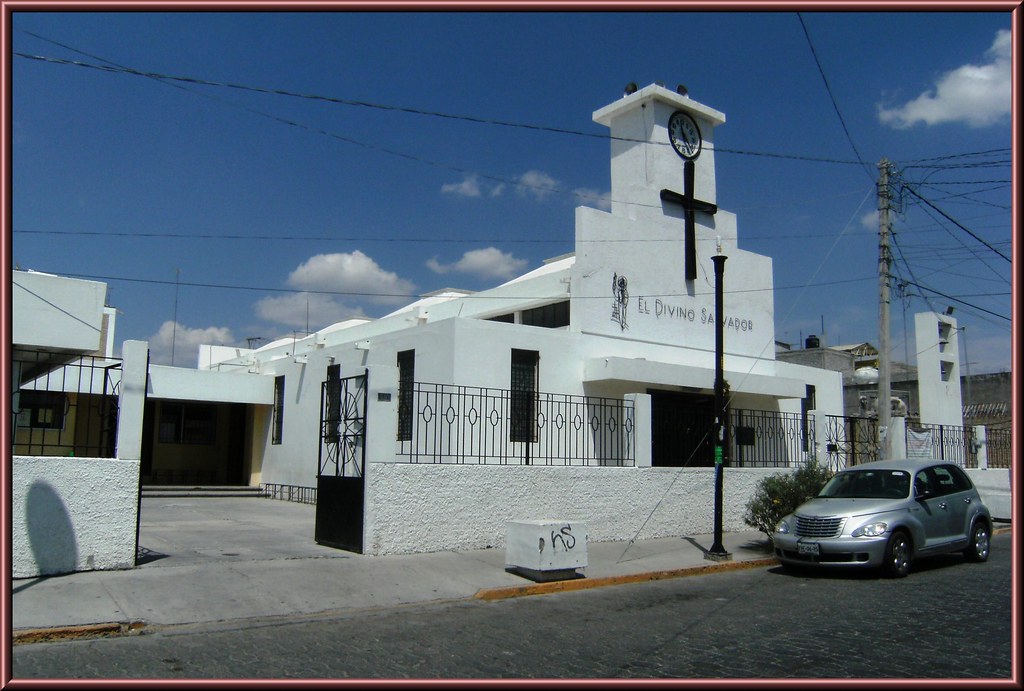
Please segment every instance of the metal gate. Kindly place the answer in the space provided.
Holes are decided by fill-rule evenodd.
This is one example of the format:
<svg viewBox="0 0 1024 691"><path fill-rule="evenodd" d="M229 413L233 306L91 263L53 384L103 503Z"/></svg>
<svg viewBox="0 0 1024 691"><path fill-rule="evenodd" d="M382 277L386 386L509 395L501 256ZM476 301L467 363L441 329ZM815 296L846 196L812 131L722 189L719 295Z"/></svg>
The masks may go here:
<svg viewBox="0 0 1024 691"><path fill-rule="evenodd" d="M829 469L840 470L846 467L880 460L880 453L877 418L846 416L830 416L826 417L826 453Z"/></svg>
<svg viewBox="0 0 1024 691"><path fill-rule="evenodd" d="M364 485L367 374L341 379L339 365L330 365L327 371L327 380L322 383L316 506L315 541L320 544L359 553L363 550Z"/></svg>

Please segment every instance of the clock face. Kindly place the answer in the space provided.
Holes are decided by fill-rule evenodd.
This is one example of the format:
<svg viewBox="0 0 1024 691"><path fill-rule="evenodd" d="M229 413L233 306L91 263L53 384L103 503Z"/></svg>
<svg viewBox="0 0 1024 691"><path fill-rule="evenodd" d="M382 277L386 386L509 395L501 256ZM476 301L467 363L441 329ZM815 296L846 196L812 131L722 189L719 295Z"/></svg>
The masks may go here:
<svg viewBox="0 0 1024 691"><path fill-rule="evenodd" d="M699 128L695 120L687 114L676 110L669 119L668 127L669 137L672 145L678 154L684 158L690 160L697 158L701 152L702 140Z"/></svg>

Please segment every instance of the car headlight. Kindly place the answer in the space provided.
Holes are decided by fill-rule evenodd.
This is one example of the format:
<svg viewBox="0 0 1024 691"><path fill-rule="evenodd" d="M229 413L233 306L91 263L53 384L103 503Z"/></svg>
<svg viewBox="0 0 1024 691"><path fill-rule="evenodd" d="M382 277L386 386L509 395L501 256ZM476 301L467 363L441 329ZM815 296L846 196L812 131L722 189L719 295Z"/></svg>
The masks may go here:
<svg viewBox="0 0 1024 691"><path fill-rule="evenodd" d="M888 527L885 522L877 522L873 523L867 524L858 528L851 533L853 537L860 537L864 536L869 537L875 537L883 535L887 531Z"/></svg>
<svg viewBox="0 0 1024 691"><path fill-rule="evenodd" d="M776 528L776 532L783 534L787 534L791 531L788 522L785 520L781 520L778 524Z"/></svg>

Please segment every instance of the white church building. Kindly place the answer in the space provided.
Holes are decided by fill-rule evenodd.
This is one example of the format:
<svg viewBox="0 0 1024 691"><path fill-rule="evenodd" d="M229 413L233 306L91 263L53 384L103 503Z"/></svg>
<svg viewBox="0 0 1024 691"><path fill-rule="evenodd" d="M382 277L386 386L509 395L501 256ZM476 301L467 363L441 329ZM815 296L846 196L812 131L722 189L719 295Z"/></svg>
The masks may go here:
<svg viewBox="0 0 1024 691"><path fill-rule="evenodd" d="M722 364L728 389L728 421L722 457L724 531L746 530L744 509L760 478L816 461L836 469L878 453L878 429L865 432L865 418L844 417L842 372L776 360L772 258L741 250L736 217L716 203L715 136L724 114L654 84L594 112L594 120L610 129L611 209L577 208L574 251L494 288L472 293L447 288L383 317L343 321L302 338L285 338L257 349L202 346L197 369L148 365L148 343L125 340L121 358L111 358L115 312L105 304L106 285L31 272L13 272L12 540L15 578L83 570L132 567L137 559L140 489L154 484L258 486L270 496L316 504L316 542L373 555L501 547L509 522L550 521L585 524L590 542L713 533L715 488L716 264L724 255ZM895 455L934 455L963 463L995 517L1010 517L1010 468L988 468L983 427L962 428L956 320L929 312L915 317L922 422L937 429L912 431L897 414L890 425Z"/></svg>
<svg viewBox="0 0 1024 691"><path fill-rule="evenodd" d="M317 500L317 540L372 555L501 545L509 520L552 519L586 522L592 541L712 532L714 460L711 432L715 369L715 280L712 256L724 254L724 368L730 411L725 487L724 530L742 530L745 503L759 478L812 460L829 463L824 427L828 417L844 414L840 373L775 361L772 258L741 249L736 216L716 204L715 136L724 114L656 84L628 94L594 113L593 119L611 130L611 210L576 209L575 250L497 287L476 293L443 289L377 320L357 319L335 324L303 338L286 338L253 350L203 345L196 390L210 390L200 381L211 374L221 402L229 400L232 383L259 379L265 400L245 399L244 414L235 415L241 482ZM169 368L151 367L151 389L157 399Z"/></svg>

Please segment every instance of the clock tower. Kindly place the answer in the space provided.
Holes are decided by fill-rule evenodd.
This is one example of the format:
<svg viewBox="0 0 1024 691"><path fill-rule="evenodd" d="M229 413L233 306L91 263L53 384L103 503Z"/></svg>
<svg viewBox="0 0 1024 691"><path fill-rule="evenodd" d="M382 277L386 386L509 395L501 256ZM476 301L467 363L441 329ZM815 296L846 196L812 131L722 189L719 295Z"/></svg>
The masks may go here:
<svg viewBox="0 0 1024 691"><path fill-rule="evenodd" d="M583 333L682 348L678 357L698 368L712 364L715 353L715 255L729 256L729 284L725 300L726 354L758 358L774 354L774 319L771 259L739 248L736 215L716 204L715 131L725 120L725 115L684 95L654 84L620 98L594 113L593 120L610 128L611 209L607 210L583 206L576 208L576 249L571 284L573 327Z"/></svg>
<svg viewBox="0 0 1024 691"><path fill-rule="evenodd" d="M709 204L716 204L715 173L714 128L725 122L725 115L690 98L653 83L593 113L593 120L610 128L611 146L611 193L613 214L633 218L664 214L661 189L683 190L686 185L684 178L684 160L692 160L694 165L693 195Z"/></svg>

